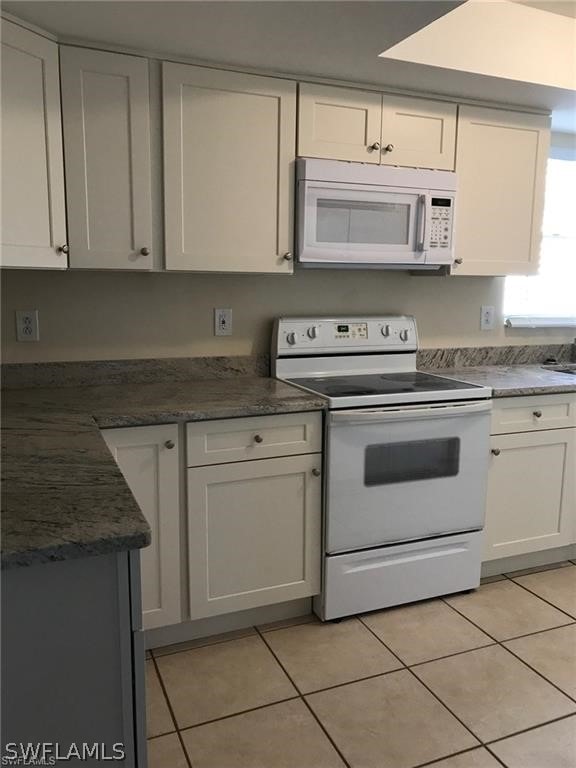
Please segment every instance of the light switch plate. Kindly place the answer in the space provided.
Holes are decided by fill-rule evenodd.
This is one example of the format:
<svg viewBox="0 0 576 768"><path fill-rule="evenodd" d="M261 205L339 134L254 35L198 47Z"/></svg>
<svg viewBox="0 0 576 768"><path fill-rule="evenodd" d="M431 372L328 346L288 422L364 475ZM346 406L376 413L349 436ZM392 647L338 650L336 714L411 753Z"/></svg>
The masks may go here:
<svg viewBox="0 0 576 768"><path fill-rule="evenodd" d="M232 308L214 308L214 334L217 336L225 336L232 335Z"/></svg>

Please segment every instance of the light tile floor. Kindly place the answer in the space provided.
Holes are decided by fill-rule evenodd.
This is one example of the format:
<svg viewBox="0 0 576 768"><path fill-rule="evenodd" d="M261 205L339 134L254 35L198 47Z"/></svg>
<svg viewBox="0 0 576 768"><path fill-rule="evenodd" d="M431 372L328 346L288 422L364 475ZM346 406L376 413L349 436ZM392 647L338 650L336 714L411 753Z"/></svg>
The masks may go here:
<svg viewBox="0 0 576 768"><path fill-rule="evenodd" d="M247 629L236 633L153 650L146 661L149 768L414 768L425 766L443 768L576 768L576 563L568 562L553 568L507 574L500 580L487 580L476 592L390 609L326 625L310 617Z"/></svg>

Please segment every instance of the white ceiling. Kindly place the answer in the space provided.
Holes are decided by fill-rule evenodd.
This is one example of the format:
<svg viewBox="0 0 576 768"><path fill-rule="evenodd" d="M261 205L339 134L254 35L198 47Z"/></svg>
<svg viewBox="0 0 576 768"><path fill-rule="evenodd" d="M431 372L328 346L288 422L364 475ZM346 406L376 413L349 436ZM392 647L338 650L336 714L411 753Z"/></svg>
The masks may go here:
<svg viewBox="0 0 576 768"><path fill-rule="evenodd" d="M575 93L571 91L411 63L379 58L379 54L460 5L460 1L419 0L339 1L324 0L248 2L241 0L215 2L139 0L75 1L46 0L42 1L13 0L2 3L3 9L65 38L111 44L166 55L302 76L311 75L453 96L499 101L510 104L553 109L553 126L558 130L576 130Z"/></svg>

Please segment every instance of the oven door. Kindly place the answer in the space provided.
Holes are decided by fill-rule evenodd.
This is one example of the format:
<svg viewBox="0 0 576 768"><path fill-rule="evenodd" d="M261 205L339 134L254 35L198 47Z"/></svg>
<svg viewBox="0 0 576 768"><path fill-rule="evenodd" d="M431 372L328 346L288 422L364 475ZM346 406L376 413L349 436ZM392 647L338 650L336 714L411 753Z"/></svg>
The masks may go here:
<svg viewBox="0 0 576 768"><path fill-rule="evenodd" d="M401 541L419 539L456 532L481 529L484 524L489 451L490 401L463 404L421 405L392 408L337 411L330 413L327 438L326 549L328 553L347 552Z"/></svg>
<svg viewBox="0 0 576 768"><path fill-rule="evenodd" d="M428 229L426 223L429 212L429 196L408 188L304 180L299 182L298 239L298 258L303 265L340 264L344 266L354 266L376 264L402 264L416 266L425 266Z"/></svg>

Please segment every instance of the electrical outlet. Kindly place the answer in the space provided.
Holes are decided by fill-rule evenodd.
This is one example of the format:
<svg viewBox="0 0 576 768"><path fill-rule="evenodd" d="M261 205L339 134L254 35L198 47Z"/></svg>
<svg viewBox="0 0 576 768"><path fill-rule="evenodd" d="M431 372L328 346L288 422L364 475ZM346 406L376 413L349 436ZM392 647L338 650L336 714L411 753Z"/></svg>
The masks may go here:
<svg viewBox="0 0 576 768"><path fill-rule="evenodd" d="M495 321L495 307L488 305L481 305L481 311L480 326L481 330L493 330Z"/></svg>
<svg viewBox="0 0 576 768"><path fill-rule="evenodd" d="M217 336L225 336L232 335L232 308L214 308L214 334Z"/></svg>
<svg viewBox="0 0 576 768"><path fill-rule="evenodd" d="M22 342L35 342L39 341L39 329L38 310L22 310L20 311L16 311L16 331L17 341Z"/></svg>

